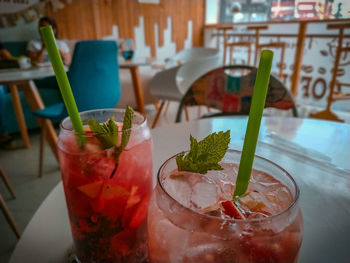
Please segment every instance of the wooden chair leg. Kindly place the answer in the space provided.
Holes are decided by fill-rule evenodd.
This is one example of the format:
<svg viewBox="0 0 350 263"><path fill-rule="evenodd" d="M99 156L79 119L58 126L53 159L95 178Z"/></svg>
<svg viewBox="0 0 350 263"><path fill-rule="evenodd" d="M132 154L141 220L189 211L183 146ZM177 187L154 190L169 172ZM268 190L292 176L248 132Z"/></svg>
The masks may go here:
<svg viewBox="0 0 350 263"><path fill-rule="evenodd" d="M45 141L46 131L46 127L45 120L42 120L42 123L40 137L40 144L39 161L39 176L41 179L43 172L43 167L44 151Z"/></svg>
<svg viewBox="0 0 350 263"><path fill-rule="evenodd" d="M10 225L11 228L15 234L17 238L20 238L21 234L21 232L19 228L15 222L14 218L6 203L1 194L0 195L0 204L1 210L2 210L4 214L6 219Z"/></svg>
<svg viewBox="0 0 350 263"><path fill-rule="evenodd" d="M279 78L282 79L283 79L284 62L285 54L285 45L286 44L282 43L281 50L281 56L280 67Z"/></svg>
<svg viewBox="0 0 350 263"><path fill-rule="evenodd" d="M9 179L1 167L0 168L0 175L4 182L10 193L13 198L17 198L16 197L13 186L12 185Z"/></svg>
<svg viewBox="0 0 350 263"><path fill-rule="evenodd" d="M199 105L197 109L197 118L200 118L201 114L201 106Z"/></svg>
<svg viewBox="0 0 350 263"><path fill-rule="evenodd" d="M251 55L251 48L252 47L248 46L248 60L247 65L250 65Z"/></svg>
<svg viewBox="0 0 350 263"><path fill-rule="evenodd" d="M223 39L224 37L223 42L224 42L223 45L224 43L223 56L223 65L226 65L226 58L227 54L226 56L227 48L227 36L226 29L223 29Z"/></svg>
<svg viewBox="0 0 350 263"><path fill-rule="evenodd" d="M211 109L208 105L207 107L207 112L210 113L211 111Z"/></svg>
<svg viewBox="0 0 350 263"><path fill-rule="evenodd" d="M185 104L184 109L185 113L186 121L189 121L190 120L188 108Z"/></svg>
<svg viewBox="0 0 350 263"><path fill-rule="evenodd" d="M160 107L159 102L154 102L156 103L153 103L156 110L158 111Z"/></svg>
<svg viewBox="0 0 350 263"><path fill-rule="evenodd" d="M234 62L233 56L234 52L234 46L231 46L230 49L230 53L229 57L230 55L229 62L231 66Z"/></svg>
<svg viewBox="0 0 350 263"><path fill-rule="evenodd" d="M165 101L162 101L162 102L158 111L157 112L156 116L153 122L151 127L152 129L156 127L157 123L163 108L165 103Z"/></svg>
<svg viewBox="0 0 350 263"><path fill-rule="evenodd" d="M168 100L166 103L164 111L164 115L166 115L170 105L170 101Z"/></svg>

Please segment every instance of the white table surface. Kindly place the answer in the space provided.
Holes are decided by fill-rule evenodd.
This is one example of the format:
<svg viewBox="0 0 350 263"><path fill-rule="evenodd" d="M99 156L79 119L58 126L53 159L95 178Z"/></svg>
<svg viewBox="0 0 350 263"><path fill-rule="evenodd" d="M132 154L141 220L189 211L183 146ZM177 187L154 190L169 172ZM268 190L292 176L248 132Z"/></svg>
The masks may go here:
<svg viewBox="0 0 350 263"><path fill-rule="evenodd" d="M53 76L54 74L52 67L48 66L44 66L46 67L35 67L27 69L4 69L0 70L0 83L10 82L15 81L21 81L37 79Z"/></svg>
<svg viewBox="0 0 350 263"><path fill-rule="evenodd" d="M51 66L48 64L41 67L34 67L27 69L22 69L18 68L14 69L0 69L0 83L16 81L30 80L43 78L53 76L54 72ZM127 69L131 67L146 66L151 63L144 58L135 58L131 60L126 60L120 57L118 63L120 68L124 68ZM68 70L68 67L65 67L66 71Z"/></svg>
<svg viewBox="0 0 350 263"><path fill-rule="evenodd" d="M264 117L262 123L257 151L258 154L275 162L286 169L295 179L301 190L300 205L302 209L304 221L304 237L299 256L299 263L320 263L325 262L350 263L350 173L350 125L319 120L290 118ZM65 262L66 252L72 244L72 240L65 203L62 185L60 182L48 196L30 221L17 245L9 263L22 262ZM247 121L247 117L228 117L208 119L171 125L152 130L154 145L154 174L165 160L176 153L189 148L189 138L190 134L200 140L211 132L231 129L231 147L241 149ZM287 138L289 144L275 143Z"/></svg>
<svg viewBox="0 0 350 263"><path fill-rule="evenodd" d="M133 57L133 58L129 60L125 60L122 56L118 56L118 63L120 68L138 67L139 66L146 66L151 64L151 61L146 58L142 57Z"/></svg>

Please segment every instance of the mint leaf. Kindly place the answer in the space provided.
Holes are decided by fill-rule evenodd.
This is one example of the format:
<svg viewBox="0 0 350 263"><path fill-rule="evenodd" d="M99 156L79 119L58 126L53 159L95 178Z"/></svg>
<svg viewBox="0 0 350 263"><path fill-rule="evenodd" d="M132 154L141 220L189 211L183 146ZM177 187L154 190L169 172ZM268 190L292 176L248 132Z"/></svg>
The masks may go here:
<svg viewBox="0 0 350 263"><path fill-rule="evenodd" d="M131 134L131 130L134 114L134 113L133 109L129 106L127 106L124 117L122 131L121 148L125 148L129 140Z"/></svg>
<svg viewBox="0 0 350 263"><path fill-rule="evenodd" d="M129 106L127 106L124 117L122 131L121 141L118 147L118 127L115 123L113 115L106 123L100 123L93 119L85 120L89 126L91 131L95 133L95 137L101 142L103 149L113 148L112 154L114 158L115 162L115 166L110 176L112 178L117 169L120 155L128 143L131 133L131 129L133 121L134 113L133 109Z"/></svg>
<svg viewBox="0 0 350 263"><path fill-rule="evenodd" d="M118 136L117 135L118 129L114 121L113 115L107 123L105 123L101 124L95 120L94 119L90 119L86 120L87 124L89 125L90 129L93 133L95 133L96 138L101 142L102 146L103 149L107 149L113 147L117 144L117 140Z"/></svg>
<svg viewBox="0 0 350 263"><path fill-rule="evenodd" d="M222 170L223 168L218 164L224 156L228 148L228 145L230 141L230 130L223 132L214 133L208 136L199 142L195 138L190 136L191 145L190 146L190 150L186 156L184 151L176 157L176 161L179 171L187 171L204 174L209 170Z"/></svg>

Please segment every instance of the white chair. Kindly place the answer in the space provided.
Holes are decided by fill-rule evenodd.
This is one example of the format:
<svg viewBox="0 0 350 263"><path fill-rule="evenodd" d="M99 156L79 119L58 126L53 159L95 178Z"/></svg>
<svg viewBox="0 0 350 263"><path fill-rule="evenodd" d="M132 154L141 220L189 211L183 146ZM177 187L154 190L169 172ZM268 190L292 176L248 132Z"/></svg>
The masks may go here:
<svg viewBox="0 0 350 263"><path fill-rule="evenodd" d="M219 50L210 48L196 47L198 48L185 49L178 53L173 57L168 60L164 68L166 69L156 74L153 78L150 85L150 92L162 101L152 125L153 129L156 125L166 101L176 101L180 102L186 92L193 82L201 76L215 68L221 66L222 62L220 55Z"/></svg>

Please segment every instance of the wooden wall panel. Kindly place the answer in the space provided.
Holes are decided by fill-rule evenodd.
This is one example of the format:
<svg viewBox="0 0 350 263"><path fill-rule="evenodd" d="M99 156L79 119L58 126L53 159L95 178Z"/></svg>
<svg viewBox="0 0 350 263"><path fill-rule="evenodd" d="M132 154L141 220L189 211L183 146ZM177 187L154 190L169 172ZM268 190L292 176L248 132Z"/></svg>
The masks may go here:
<svg viewBox="0 0 350 263"><path fill-rule="evenodd" d="M203 44L204 21L205 9L204 11L205 0L161 0L159 4L141 4L136 0L75 0L66 4L64 9L53 12L50 6L46 10L47 15L54 17L59 25L61 38L78 39L83 40L94 39L98 39L104 36L112 34L112 25L118 25L119 35L122 38L130 38L135 39L134 32L134 28L139 25L139 17L144 16L145 38L146 44L150 46L152 55L155 56L155 35L154 26L158 23L159 37L159 41L158 45L164 46L164 30L169 26L167 23L167 17L172 17L172 39L175 43L178 51L183 49L185 40L188 34L188 21L192 20L193 33L192 38L194 46L199 46Z"/></svg>

